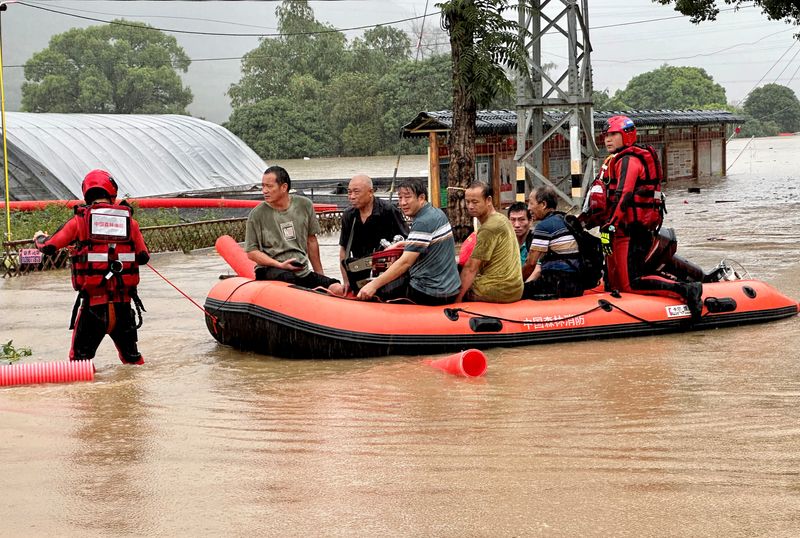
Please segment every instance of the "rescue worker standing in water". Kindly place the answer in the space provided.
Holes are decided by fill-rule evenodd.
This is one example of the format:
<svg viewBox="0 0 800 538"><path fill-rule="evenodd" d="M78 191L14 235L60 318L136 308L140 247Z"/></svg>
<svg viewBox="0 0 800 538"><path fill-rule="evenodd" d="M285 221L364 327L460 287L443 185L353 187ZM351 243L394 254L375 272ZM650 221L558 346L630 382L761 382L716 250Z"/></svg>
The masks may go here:
<svg viewBox="0 0 800 538"><path fill-rule="evenodd" d="M69 328L74 329L71 348L69 356L71 360L91 360L106 333L111 337L117 349L121 362L129 364L143 364L144 360L137 347L137 329L141 324L141 313L144 309L138 296L136 287L139 282L139 266L149 262L149 254L137 222L132 217L132 208L125 202L115 203L118 187L114 179L105 170L93 170L87 174L82 183L82 190L86 204L75 207L75 215L53 235L48 237L44 232L37 232L34 237L35 244L44 254L52 256L60 249L69 247L72 273L72 285L78 293ZM139 320L138 325L131 302L135 305Z"/></svg>
<svg viewBox="0 0 800 538"><path fill-rule="evenodd" d="M613 116L607 120L604 130L606 148L610 155L603 164L600 175L591 186L581 219L589 227L600 225L601 239L605 252L609 287L619 291L673 297L677 296L686 302L693 320L698 320L702 312L702 284L698 282L683 282L649 271L645 261L663 222L664 205L661 189L663 173L654 148L635 145L637 134L633 121L625 116Z"/></svg>

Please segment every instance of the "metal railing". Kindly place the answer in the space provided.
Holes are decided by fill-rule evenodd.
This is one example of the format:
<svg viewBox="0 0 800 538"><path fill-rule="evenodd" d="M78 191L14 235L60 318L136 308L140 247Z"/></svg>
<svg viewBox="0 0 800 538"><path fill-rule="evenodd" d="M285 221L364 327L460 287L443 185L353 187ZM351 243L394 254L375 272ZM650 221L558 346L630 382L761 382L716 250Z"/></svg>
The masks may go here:
<svg viewBox="0 0 800 538"><path fill-rule="evenodd" d="M141 230L150 253L177 251L189 252L196 249L212 247L220 235L231 235L238 243L245 240L246 217L241 218L212 220L181 224L144 227ZM24 256L19 256L27 249L36 249L32 239L3 242L2 259L0 266L0 275L4 278L24 275L33 272L64 268L68 266L69 256L67 249L62 249L52 256L42 256L40 261L32 263ZM341 229L341 211L321 212L318 216L322 233L332 233Z"/></svg>

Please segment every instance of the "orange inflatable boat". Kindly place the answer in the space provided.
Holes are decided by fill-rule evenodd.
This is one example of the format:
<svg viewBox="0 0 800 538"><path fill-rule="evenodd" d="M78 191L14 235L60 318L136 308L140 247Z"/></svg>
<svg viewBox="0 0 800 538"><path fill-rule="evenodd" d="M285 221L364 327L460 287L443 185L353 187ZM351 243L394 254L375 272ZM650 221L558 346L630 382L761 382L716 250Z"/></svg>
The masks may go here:
<svg viewBox="0 0 800 538"><path fill-rule="evenodd" d="M220 343L238 348L286 358L335 358L379 356L393 354L426 354L502 346L513 346L595 338L624 337L765 322L798 315L798 303L761 281L739 280L705 284L703 317L696 323L692 323L688 307L674 299L625 293L588 292L583 297L540 301L526 300L504 305L475 302L433 307L406 304L365 302L332 296L274 281L257 281L242 276L219 281L210 292L205 303L208 330Z"/></svg>

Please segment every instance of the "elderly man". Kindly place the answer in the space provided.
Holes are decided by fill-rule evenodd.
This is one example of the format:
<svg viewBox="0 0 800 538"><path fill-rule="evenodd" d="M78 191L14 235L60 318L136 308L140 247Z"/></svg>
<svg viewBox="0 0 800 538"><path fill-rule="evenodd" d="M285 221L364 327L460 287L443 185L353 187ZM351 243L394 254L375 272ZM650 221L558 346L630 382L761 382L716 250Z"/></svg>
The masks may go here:
<svg viewBox="0 0 800 538"><path fill-rule="evenodd" d="M581 296L584 290L581 283L582 259L576 238L570 231L563 212L557 211L558 197L557 192L551 186L541 186L531 192L529 198L529 208L533 216L538 222L533 231L533 240L526 262L523 267L523 274L526 278L524 298L559 298Z"/></svg>
<svg viewBox="0 0 800 538"><path fill-rule="evenodd" d="M341 262L351 258L361 258L369 255L380 248L380 240L385 239L392 242L395 236L405 237L408 233L408 226L400 209L387 201L375 197L372 180L367 174L358 174L351 178L348 188L348 197L351 207L344 212L342 219L342 227L339 242L339 257ZM354 281L350 283L345 263L340 264L344 283L357 291L356 282L369 277L369 269L351 273L350 278Z"/></svg>
<svg viewBox="0 0 800 538"><path fill-rule="evenodd" d="M505 216L495 210L493 203L493 191L491 186L485 183L476 181L469 185L465 193L465 200L470 216L477 217L481 225L477 233L475 246L473 252L461 271L461 284L456 303L461 300L482 301L500 303L515 302L521 298L523 291L522 272L517 239L511 224Z"/></svg>
<svg viewBox="0 0 800 538"><path fill-rule="evenodd" d="M262 179L262 191L265 201L253 209L249 215L246 224L245 249L250 260L257 264L256 278L260 280L279 280L309 288L324 287L334 294L343 295L343 288L339 282L324 275L322 267L318 240L319 224L310 200L301 196L289 194L291 182L288 172L280 166L272 166L265 170Z"/></svg>

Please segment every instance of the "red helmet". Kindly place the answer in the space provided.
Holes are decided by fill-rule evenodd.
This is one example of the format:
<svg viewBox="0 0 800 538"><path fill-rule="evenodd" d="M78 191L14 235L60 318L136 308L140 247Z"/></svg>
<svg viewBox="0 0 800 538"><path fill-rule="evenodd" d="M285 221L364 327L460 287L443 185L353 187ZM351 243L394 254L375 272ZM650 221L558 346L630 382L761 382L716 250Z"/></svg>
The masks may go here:
<svg viewBox="0 0 800 538"><path fill-rule="evenodd" d="M609 118L605 124L602 133L603 135L617 132L622 134L622 141L624 146L632 146L636 141L637 135L635 126L632 120L626 116L618 115Z"/></svg>
<svg viewBox="0 0 800 538"><path fill-rule="evenodd" d="M112 201L116 198L118 191L118 187L115 181L107 171L96 169L88 173L85 177L82 184L82 190L85 201L90 203L99 198L110 197Z"/></svg>

